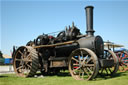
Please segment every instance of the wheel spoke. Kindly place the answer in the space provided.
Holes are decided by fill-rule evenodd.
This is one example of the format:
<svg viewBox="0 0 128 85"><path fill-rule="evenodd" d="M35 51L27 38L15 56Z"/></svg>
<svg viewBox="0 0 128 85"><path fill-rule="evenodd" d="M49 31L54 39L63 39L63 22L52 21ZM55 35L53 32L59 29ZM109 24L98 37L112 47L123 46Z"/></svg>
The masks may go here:
<svg viewBox="0 0 128 85"><path fill-rule="evenodd" d="M84 65L87 58L88 57L85 57L82 63L82 65ZM87 54L87 56L88 56L88 55Z"/></svg>
<svg viewBox="0 0 128 85"><path fill-rule="evenodd" d="M80 69L82 67L77 67L79 68L73 69L73 73L74 72Z"/></svg>
<svg viewBox="0 0 128 85"><path fill-rule="evenodd" d="M25 48L24 50L24 54L26 57L28 50L27 52L27 48Z"/></svg>
<svg viewBox="0 0 128 85"><path fill-rule="evenodd" d="M15 61L22 61L22 59L15 59Z"/></svg>
<svg viewBox="0 0 128 85"><path fill-rule="evenodd" d="M121 60L124 62L128 62L128 60Z"/></svg>
<svg viewBox="0 0 128 85"><path fill-rule="evenodd" d="M15 69L18 70L22 68L23 68L23 66L19 66L19 67Z"/></svg>
<svg viewBox="0 0 128 85"><path fill-rule="evenodd" d="M81 51L81 55L84 59L83 51Z"/></svg>
<svg viewBox="0 0 128 85"><path fill-rule="evenodd" d="M94 67L94 64L84 64L85 67Z"/></svg>
<svg viewBox="0 0 128 85"><path fill-rule="evenodd" d="M104 68L101 69L101 75L103 72Z"/></svg>
<svg viewBox="0 0 128 85"><path fill-rule="evenodd" d="M88 59L86 63L89 63L92 59L92 57L90 57L89 60Z"/></svg>
<svg viewBox="0 0 128 85"><path fill-rule="evenodd" d="M32 60L23 60L26 62L32 62Z"/></svg>
<svg viewBox="0 0 128 85"><path fill-rule="evenodd" d="M123 54L122 52L120 56L121 58L122 59Z"/></svg>
<svg viewBox="0 0 128 85"><path fill-rule="evenodd" d="M82 73L82 78L84 78L84 70Z"/></svg>
<svg viewBox="0 0 128 85"><path fill-rule="evenodd" d="M124 63L122 63L123 67L124 65L128 67L128 64Z"/></svg>
<svg viewBox="0 0 128 85"><path fill-rule="evenodd" d="M25 67L25 70L27 73L28 74L30 70L28 67Z"/></svg>
<svg viewBox="0 0 128 85"><path fill-rule="evenodd" d="M81 76L82 70L80 68L79 72L79 76Z"/></svg>
<svg viewBox="0 0 128 85"><path fill-rule="evenodd" d="M84 68L84 71L89 77L90 75L87 70L87 68Z"/></svg>
<svg viewBox="0 0 128 85"><path fill-rule="evenodd" d="M109 67L108 69L111 74L112 72L110 68Z"/></svg>
<svg viewBox="0 0 128 85"><path fill-rule="evenodd" d="M80 62L78 60L73 57L72 58L73 60L77 62Z"/></svg>
<svg viewBox="0 0 128 85"><path fill-rule="evenodd" d="M75 63L74 62L73 66L79 66L79 64Z"/></svg>
<svg viewBox="0 0 128 85"><path fill-rule="evenodd" d="M22 73L26 72L25 71L25 67L26 66L22 66L24 67L22 70L23 70Z"/></svg>
<svg viewBox="0 0 128 85"><path fill-rule="evenodd" d="M22 60L24 58L24 54L19 50L20 51L18 51L21 55Z"/></svg>
<svg viewBox="0 0 128 85"><path fill-rule="evenodd" d="M122 63L121 66L124 70L125 68L123 64Z"/></svg>
<svg viewBox="0 0 128 85"><path fill-rule="evenodd" d="M79 60L79 64L81 64L81 60L80 55L78 56Z"/></svg>
<svg viewBox="0 0 128 85"><path fill-rule="evenodd" d="M88 71L92 74L93 74L93 71L89 68L87 66Z"/></svg>
<svg viewBox="0 0 128 85"><path fill-rule="evenodd" d="M20 65L22 65L23 67L24 62L25 61L21 60Z"/></svg>
<svg viewBox="0 0 128 85"><path fill-rule="evenodd" d="M119 71L122 72L122 66L119 66Z"/></svg>
<svg viewBox="0 0 128 85"><path fill-rule="evenodd" d="M106 67L105 70L108 76L108 72Z"/></svg>
<svg viewBox="0 0 128 85"><path fill-rule="evenodd" d="M31 59L31 55L30 57L31 53L30 52L27 56L28 59Z"/></svg>
<svg viewBox="0 0 128 85"><path fill-rule="evenodd" d="M121 58L123 59L121 60L126 59L127 59L127 56Z"/></svg>
<svg viewBox="0 0 128 85"><path fill-rule="evenodd" d="M28 63L27 65L31 70L31 67Z"/></svg>

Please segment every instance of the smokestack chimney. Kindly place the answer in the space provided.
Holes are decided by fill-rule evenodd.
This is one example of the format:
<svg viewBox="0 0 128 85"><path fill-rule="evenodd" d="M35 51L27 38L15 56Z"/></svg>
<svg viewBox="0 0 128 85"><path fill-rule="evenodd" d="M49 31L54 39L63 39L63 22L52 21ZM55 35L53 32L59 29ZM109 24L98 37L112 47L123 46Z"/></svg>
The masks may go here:
<svg viewBox="0 0 128 85"><path fill-rule="evenodd" d="M86 14L86 18L87 30L86 29L87 36L94 36L94 32L95 32L93 29L93 8L95 7L91 6L87 6L86 8L85 6Z"/></svg>

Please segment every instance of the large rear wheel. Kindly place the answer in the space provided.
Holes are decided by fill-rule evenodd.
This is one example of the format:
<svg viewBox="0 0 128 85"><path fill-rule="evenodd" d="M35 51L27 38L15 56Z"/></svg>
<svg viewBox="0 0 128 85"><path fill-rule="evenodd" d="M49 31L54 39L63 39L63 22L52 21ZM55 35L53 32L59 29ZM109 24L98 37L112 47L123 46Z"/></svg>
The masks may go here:
<svg viewBox="0 0 128 85"><path fill-rule="evenodd" d="M15 53L14 58L13 64L14 70L18 76L23 77L31 77L35 75L38 69L39 64L38 60L38 56L36 50L29 46L22 46L18 48Z"/></svg>

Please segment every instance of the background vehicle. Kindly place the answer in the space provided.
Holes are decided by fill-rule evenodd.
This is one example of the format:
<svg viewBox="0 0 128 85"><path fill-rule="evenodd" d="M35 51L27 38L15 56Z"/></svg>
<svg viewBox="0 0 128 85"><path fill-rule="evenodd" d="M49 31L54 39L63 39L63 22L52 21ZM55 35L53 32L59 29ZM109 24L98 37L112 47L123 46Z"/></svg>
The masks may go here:
<svg viewBox="0 0 128 85"><path fill-rule="evenodd" d="M113 50L117 57L118 57L119 63L119 70L120 72L124 72L128 70L128 51L124 48L121 47L125 47L123 45L115 44L111 42L105 42L104 45L105 45L107 49ZM116 49L117 47L118 49ZM119 49L119 48L120 48L121 49Z"/></svg>

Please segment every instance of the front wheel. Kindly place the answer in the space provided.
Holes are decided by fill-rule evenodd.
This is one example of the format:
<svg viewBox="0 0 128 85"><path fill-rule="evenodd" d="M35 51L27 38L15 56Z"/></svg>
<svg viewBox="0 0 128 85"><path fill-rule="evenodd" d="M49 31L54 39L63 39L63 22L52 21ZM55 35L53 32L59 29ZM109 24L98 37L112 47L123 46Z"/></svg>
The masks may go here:
<svg viewBox="0 0 128 85"><path fill-rule="evenodd" d="M77 49L71 53L71 55L69 57L69 69L70 73L74 79L79 80L90 80L96 77L97 74L99 70L99 64L98 59L95 53L89 49L85 48L81 48Z"/></svg>

